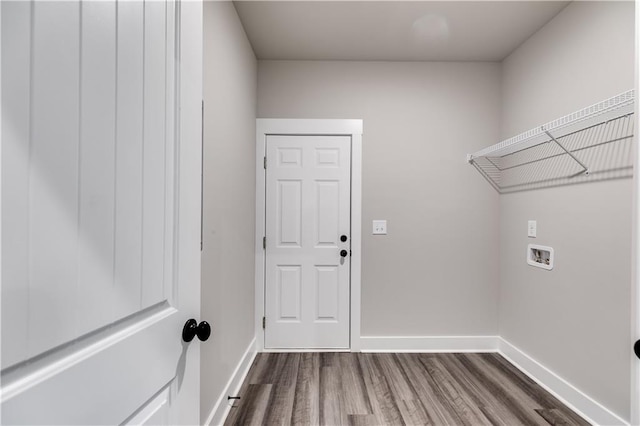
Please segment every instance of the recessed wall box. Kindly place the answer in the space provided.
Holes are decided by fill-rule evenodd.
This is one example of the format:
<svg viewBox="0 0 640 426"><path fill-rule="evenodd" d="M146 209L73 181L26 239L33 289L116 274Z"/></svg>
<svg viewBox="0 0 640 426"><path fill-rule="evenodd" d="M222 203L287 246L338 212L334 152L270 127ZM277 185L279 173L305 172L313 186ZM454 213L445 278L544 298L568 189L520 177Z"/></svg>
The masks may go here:
<svg viewBox="0 0 640 426"><path fill-rule="evenodd" d="M529 244L527 250L527 263L532 266L538 267L544 269L549 270L553 269L554 263L554 249L551 247L532 244Z"/></svg>

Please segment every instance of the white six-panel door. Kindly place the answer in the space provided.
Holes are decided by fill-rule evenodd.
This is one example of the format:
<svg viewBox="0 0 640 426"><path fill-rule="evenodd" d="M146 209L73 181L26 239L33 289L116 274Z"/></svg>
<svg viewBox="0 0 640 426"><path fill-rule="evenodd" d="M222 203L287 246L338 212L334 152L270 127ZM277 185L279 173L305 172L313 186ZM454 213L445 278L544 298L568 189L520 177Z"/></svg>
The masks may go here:
<svg viewBox="0 0 640 426"><path fill-rule="evenodd" d="M266 218L265 349L303 348L344 349L349 348L350 242L350 192L351 138L347 136L268 135L266 139Z"/></svg>
<svg viewBox="0 0 640 426"><path fill-rule="evenodd" d="M169 424L198 422L198 406L176 411L183 394L198 398L198 349L181 342L181 327L190 316L198 315L199 295L197 230L185 225L185 221L199 223L199 204L188 198L192 187L199 200L199 122L182 119L183 110L199 118L200 93L187 91L177 75L179 50L183 62L194 65L189 44L178 50L180 19L190 19L188 37L198 43L200 12L191 4L180 17L180 4L173 1L64 1L2 2L2 392L1 420L3 424ZM182 69L184 78L201 76L197 67L192 74ZM182 89L182 111L176 108L176 98ZM191 158L190 170L180 162Z"/></svg>

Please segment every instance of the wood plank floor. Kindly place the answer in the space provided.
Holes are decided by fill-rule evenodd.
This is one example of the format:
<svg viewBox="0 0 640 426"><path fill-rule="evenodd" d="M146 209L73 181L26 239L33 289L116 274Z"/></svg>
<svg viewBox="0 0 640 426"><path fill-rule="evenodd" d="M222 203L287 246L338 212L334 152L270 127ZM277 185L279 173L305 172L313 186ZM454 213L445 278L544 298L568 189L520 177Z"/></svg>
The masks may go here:
<svg viewBox="0 0 640 426"><path fill-rule="evenodd" d="M382 354L360 353L259 353L256 358L243 385L237 402L226 420L225 425L415 425L588 425L588 423L518 370L498 354Z"/></svg>

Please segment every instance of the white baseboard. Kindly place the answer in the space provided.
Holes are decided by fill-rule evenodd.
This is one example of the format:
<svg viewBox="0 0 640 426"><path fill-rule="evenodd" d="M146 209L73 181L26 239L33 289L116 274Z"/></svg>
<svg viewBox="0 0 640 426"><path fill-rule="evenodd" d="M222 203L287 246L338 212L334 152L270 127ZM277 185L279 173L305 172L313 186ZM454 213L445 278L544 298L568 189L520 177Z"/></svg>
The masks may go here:
<svg viewBox="0 0 640 426"><path fill-rule="evenodd" d="M553 395L592 424L601 425L628 425L628 423L599 403L584 393L555 373L529 356L525 353L502 338L499 338L498 348L498 352L512 364Z"/></svg>
<svg viewBox="0 0 640 426"><path fill-rule="evenodd" d="M237 395L242 385L257 354L255 337L249 345L229 380L212 409L204 424L205 426L213 425L215 426L223 424L230 410L230 406L227 402L227 395Z"/></svg>
<svg viewBox="0 0 640 426"><path fill-rule="evenodd" d="M361 352L496 352L498 348L498 336L362 336L360 340L361 348Z"/></svg>

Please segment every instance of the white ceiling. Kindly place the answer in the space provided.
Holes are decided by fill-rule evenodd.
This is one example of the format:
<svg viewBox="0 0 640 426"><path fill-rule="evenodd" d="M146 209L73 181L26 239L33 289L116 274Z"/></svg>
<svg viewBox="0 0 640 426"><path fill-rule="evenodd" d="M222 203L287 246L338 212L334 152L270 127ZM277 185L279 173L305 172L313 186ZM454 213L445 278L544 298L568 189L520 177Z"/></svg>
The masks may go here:
<svg viewBox="0 0 640 426"><path fill-rule="evenodd" d="M297 60L375 60L398 61L501 61L570 3L566 1L236 1L234 3L254 51L258 59Z"/></svg>

